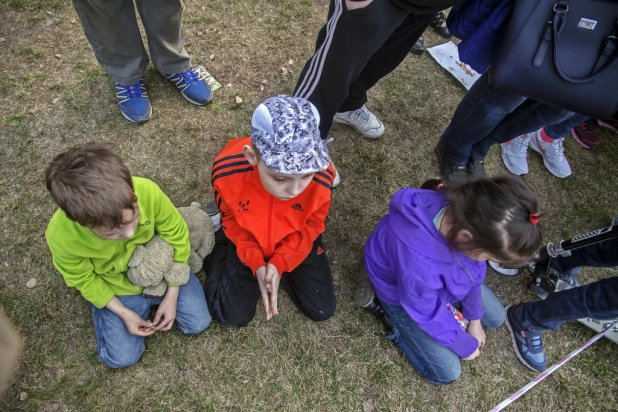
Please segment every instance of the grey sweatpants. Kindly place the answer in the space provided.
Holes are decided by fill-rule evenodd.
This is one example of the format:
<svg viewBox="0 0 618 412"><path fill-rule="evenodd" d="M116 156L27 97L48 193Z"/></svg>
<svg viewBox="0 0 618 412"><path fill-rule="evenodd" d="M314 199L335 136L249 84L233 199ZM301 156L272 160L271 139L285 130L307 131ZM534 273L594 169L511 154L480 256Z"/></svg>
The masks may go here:
<svg viewBox="0 0 618 412"><path fill-rule="evenodd" d="M133 0L73 0L73 4L80 19L83 29L100 65L113 77L114 81L123 85L132 85L142 78L149 61L138 26ZM191 66L190 58L184 47L185 40L182 31L182 12L184 7L182 0L135 0L146 33L151 58L156 69L163 74L171 74L188 70Z"/></svg>

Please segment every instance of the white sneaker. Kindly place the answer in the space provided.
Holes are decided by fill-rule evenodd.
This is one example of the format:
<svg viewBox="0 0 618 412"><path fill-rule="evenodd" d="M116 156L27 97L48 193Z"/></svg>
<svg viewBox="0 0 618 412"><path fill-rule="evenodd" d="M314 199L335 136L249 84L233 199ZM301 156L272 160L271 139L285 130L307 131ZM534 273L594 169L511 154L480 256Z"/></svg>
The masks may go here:
<svg viewBox="0 0 618 412"><path fill-rule="evenodd" d="M506 168L515 175L522 175L527 174L529 170L528 167L527 154L529 142L530 140L528 135L524 135L513 139L511 141L501 144L503 162Z"/></svg>
<svg viewBox="0 0 618 412"><path fill-rule="evenodd" d="M522 269L507 268L503 267L498 263L490 260L487 260L487 264L495 271L500 274L507 276L513 276L517 275L521 273Z"/></svg>
<svg viewBox="0 0 618 412"><path fill-rule="evenodd" d="M337 169L335 169L335 177L333 181L332 187L334 188L340 184L341 179L339 173Z"/></svg>
<svg viewBox="0 0 618 412"><path fill-rule="evenodd" d="M530 140L530 147L541 155L545 166L554 176L561 178L565 178L571 175L571 169L567 159L564 155L564 151L563 144L564 138L556 139L551 143L543 141L541 137L541 131L544 129L540 129L535 132L529 134Z"/></svg>
<svg viewBox="0 0 618 412"><path fill-rule="evenodd" d="M359 110L337 113L334 117L334 122L346 124L351 126L364 136L370 138L377 138L383 134L385 129L383 123L363 105Z"/></svg>

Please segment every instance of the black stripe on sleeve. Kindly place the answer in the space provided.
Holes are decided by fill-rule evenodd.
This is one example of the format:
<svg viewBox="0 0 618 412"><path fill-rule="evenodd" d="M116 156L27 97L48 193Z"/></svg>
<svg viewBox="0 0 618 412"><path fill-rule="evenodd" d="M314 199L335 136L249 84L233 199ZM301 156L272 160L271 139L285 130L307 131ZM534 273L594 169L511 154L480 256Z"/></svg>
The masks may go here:
<svg viewBox="0 0 618 412"><path fill-rule="evenodd" d="M242 154L233 155L225 157L215 161L213 164L213 167L218 164L227 160L229 160L241 158L245 157L245 155L241 153Z"/></svg>
<svg viewBox="0 0 618 412"><path fill-rule="evenodd" d="M332 178L322 171L314 173L324 178L327 182L331 183L332 186Z"/></svg>
<svg viewBox="0 0 618 412"><path fill-rule="evenodd" d="M253 171L253 166L250 167L241 169L237 169L226 172L220 173L218 175L214 176L212 180L213 182L218 179L222 177L223 177L239 173L243 173Z"/></svg>
<svg viewBox="0 0 618 412"><path fill-rule="evenodd" d="M321 185L327 188L327 189L332 191L332 186L319 179L315 177L312 180Z"/></svg>
<svg viewBox="0 0 618 412"><path fill-rule="evenodd" d="M247 165L251 165L250 164L248 161L244 160L245 161L234 162L223 165L213 169L212 171L212 175L216 174L219 171L223 169L239 166Z"/></svg>

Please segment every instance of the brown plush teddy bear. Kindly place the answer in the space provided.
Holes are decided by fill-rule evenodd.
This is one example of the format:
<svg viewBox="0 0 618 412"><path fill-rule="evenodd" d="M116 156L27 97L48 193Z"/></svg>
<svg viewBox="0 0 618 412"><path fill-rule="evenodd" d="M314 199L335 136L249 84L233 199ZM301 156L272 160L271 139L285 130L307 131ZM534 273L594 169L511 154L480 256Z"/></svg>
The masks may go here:
<svg viewBox="0 0 618 412"><path fill-rule="evenodd" d="M199 203L193 202L190 207L183 207L177 208L188 226L191 249L191 254L187 265L179 263L173 261L174 253L173 246L156 235L146 244L137 246L129 262L129 268L127 275L130 281L136 285L145 287L143 294L149 296L161 296L165 294L168 284L183 285L188 281L191 272L195 273L202 269L203 259L211 252L214 246L214 230L212 222L207 214L202 209Z"/></svg>

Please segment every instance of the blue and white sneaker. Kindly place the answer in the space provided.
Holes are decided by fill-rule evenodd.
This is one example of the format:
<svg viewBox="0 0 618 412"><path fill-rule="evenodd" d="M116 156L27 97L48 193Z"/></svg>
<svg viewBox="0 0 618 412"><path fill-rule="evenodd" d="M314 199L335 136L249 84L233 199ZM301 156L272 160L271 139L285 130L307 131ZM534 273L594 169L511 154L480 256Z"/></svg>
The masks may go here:
<svg viewBox="0 0 618 412"><path fill-rule="evenodd" d="M190 102L196 105L206 105L211 101L213 96L210 88L206 81L206 71L204 67L198 66L198 67L189 69L183 72L174 74L164 74L165 77L174 83L184 97Z"/></svg>
<svg viewBox="0 0 618 412"><path fill-rule="evenodd" d="M524 365L533 370L537 371L541 371L545 370L547 366L545 353L543 348L542 337L542 331L535 331L520 324L517 320L517 312L523 308L523 302L518 305L510 305L505 308L506 320L506 324L511 334L515 351L517 356Z"/></svg>
<svg viewBox="0 0 618 412"><path fill-rule="evenodd" d="M123 116L127 119L132 122L138 123L147 121L151 117L152 109L143 79L138 82L129 86L125 86L115 82L116 94L119 107Z"/></svg>

